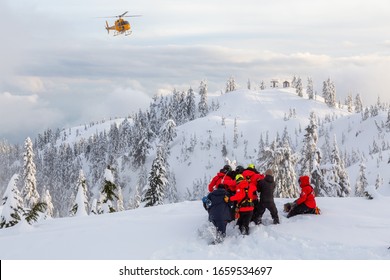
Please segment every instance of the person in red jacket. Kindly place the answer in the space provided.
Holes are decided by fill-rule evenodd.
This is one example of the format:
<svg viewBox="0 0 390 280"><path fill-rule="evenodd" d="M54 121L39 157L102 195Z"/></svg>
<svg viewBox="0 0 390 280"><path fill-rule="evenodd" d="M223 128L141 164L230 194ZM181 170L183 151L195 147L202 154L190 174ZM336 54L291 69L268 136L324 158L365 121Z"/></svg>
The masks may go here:
<svg viewBox="0 0 390 280"><path fill-rule="evenodd" d="M236 188L236 181L231 178L229 173L231 173L232 169L230 165L225 165L217 174L211 181L208 186L209 193L210 192L211 192L216 189L217 189L220 184L223 184L226 190L232 192L234 192Z"/></svg>
<svg viewBox="0 0 390 280"><path fill-rule="evenodd" d="M238 213L238 217L237 224L239 227L241 234L245 235L249 235L249 224L251 220L253 214L254 206L253 204L254 194L256 191L256 187L248 182L241 174L236 175L237 189L235 194L228 199L228 201L237 201L236 210Z"/></svg>
<svg viewBox="0 0 390 280"><path fill-rule="evenodd" d="M292 203L291 208L287 216L287 218L289 218L296 215L303 214L316 214L316 210L317 206L316 203L314 190L312 186L310 184L310 178L307 176L301 176L298 181L300 185L301 189L300 197Z"/></svg>
<svg viewBox="0 0 390 280"><path fill-rule="evenodd" d="M262 180L266 177L265 176L257 171L254 164L249 164L247 168L242 171L242 172L243 177L256 187L254 188L257 189L257 185L258 181ZM259 201L258 196L256 191L255 190L253 202L254 204L254 209L251 221L252 221L256 223L258 220L259 215L258 211L259 207Z"/></svg>

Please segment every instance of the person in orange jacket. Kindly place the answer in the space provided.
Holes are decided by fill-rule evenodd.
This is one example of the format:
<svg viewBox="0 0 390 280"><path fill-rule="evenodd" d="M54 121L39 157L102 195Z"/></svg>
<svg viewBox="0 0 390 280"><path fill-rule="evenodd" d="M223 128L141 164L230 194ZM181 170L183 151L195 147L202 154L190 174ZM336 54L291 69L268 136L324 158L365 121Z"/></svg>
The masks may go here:
<svg viewBox="0 0 390 280"><path fill-rule="evenodd" d="M310 184L310 178L307 176L301 176L298 181L300 185L301 189L300 197L292 203L291 208L287 216L287 218L293 217L293 216L301 214L316 214L317 205L316 204L314 189L313 188Z"/></svg>
<svg viewBox="0 0 390 280"><path fill-rule="evenodd" d="M258 181L262 180L266 177L265 176L257 171L254 164L249 164L247 168L243 170L241 174L243 175L246 180L247 180L257 188L257 185ZM255 222L256 223L258 219L259 215L258 211L259 207L259 199L256 191L253 196L255 196L253 200L254 205L254 209L251 221Z"/></svg>
<svg viewBox="0 0 390 280"><path fill-rule="evenodd" d="M254 194L256 191L256 187L252 184L251 184L244 178L242 174L238 174L236 177L237 188L235 194L229 198L227 198L227 201L237 201L236 210L238 215L237 224L239 227L241 234L245 235L249 235L249 224L251 220L253 214L254 206L253 204Z"/></svg>
<svg viewBox="0 0 390 280"><path fill-rule="evenodd" d="M208 186L209 193L210 192L211 192L215 189L217 189L220 184L223 184L226 190L232 192L234 192L236 188L236 182L230 176L231 171L232 173L232 169L230 165L225 165L210 182Z"/></svg>

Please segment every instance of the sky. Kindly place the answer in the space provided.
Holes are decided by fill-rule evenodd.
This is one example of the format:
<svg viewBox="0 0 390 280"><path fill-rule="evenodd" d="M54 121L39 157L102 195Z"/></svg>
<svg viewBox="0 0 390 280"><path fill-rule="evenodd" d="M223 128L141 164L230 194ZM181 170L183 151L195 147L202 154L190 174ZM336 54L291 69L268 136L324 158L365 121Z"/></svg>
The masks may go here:
<svg viewBox="0 0 390 280"><path fill-rule="evenodd" d="M364 104L373 104L379 96L382 101L390 102L386 83L390 78L390 20L388 14L390 3L386 0L363 1L309 0L290 1L286 0L268 1L249 0L241 2L229 0L133 1L117 0L109 1L97 0L93 1L3 0L0 4L0 33L3 38L0 45L0 139L7 139L10 143L21 142L28 136L34 137L48 128L62 128L117 117L122 117L147 107L153 95L168 93L174 89L185 90L191 87L197 90L201 80L207 80L209 91L216 92L224 89L227 79L232 75L241 87L245 87L249 78L254 87L264 80L268 86L271 78L290 79L295 75L302 77L305 86L308 75L312 77L315 89L321 94L322 82L330 77L334 81L339 99L343 102L347 94L361 94ZM133 32L131 36L112 36L104 29L106 17L121 14L126 11L143 17L129 18ZM107 18L111 25L115 19Z"/></svg>

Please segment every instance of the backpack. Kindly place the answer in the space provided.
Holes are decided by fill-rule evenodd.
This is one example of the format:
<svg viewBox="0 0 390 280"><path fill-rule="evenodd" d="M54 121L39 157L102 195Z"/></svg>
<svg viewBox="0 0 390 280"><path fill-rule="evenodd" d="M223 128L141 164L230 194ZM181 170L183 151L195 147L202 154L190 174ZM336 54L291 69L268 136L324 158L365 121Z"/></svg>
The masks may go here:
<svg viewBox="0 0 390 280"><path fill-rule="evenodd" d="M238 208L245 207L253 207L254 205L253 200L251 198L250 199L248 194L249 188L249 183L248 186L244 188L245 194L245 196L243 200L238 204Z"/></svg>
<svg viewBox="0 0 390 280"><path fill-rule="evenodd" d="M202 199L203 205L206 211L207 209L207 211L211 208L212 204L212 201L206 196L205 195Z"/></svg>

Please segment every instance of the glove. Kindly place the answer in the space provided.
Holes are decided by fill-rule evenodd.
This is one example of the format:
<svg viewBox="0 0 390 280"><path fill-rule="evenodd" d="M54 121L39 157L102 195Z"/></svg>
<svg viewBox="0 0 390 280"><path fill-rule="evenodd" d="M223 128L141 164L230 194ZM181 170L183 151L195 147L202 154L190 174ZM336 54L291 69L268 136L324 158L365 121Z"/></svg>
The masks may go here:
<svg viewBox="0 0 390 280"><path fill-rule="evenodd" d="M224 200L227 204L229 201L229 197L225 195L224 198Z"/></svg>
<svg viewBox="0 0 390 280"><path fill-rule="evenodd" d="M295 201L291 203L291 208L295 208L297 205L296 201Z"/></svg>

